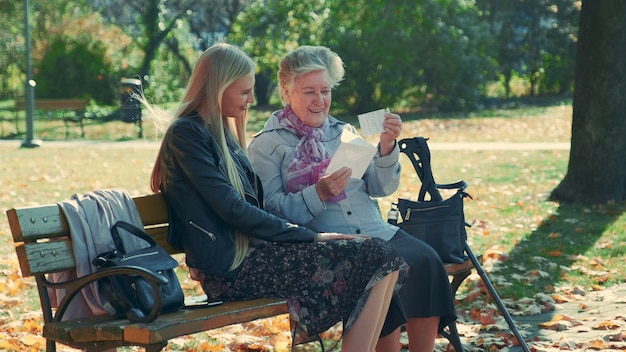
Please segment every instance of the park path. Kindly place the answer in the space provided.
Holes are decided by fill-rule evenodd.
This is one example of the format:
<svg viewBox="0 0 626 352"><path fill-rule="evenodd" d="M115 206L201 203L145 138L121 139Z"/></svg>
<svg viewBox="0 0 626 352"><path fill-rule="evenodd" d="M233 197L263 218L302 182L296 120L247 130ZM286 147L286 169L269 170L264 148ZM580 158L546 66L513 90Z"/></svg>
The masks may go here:
<svg viewBox="0 0 626 352"><path fill-rule="evenodd" d="M529 142L531 143L522 142L518 143L514 142L428 142L430 150L569 150L570 146L570 142ZM117 142L105 141L89 141L75 140L73 141L45 141L38 143L40 148L73 148L77 147L116 148L135 148L158 149L160 142L143 140L121 141ZM20 140L0 140L0 146L20 148L24 142Z"/></svg>

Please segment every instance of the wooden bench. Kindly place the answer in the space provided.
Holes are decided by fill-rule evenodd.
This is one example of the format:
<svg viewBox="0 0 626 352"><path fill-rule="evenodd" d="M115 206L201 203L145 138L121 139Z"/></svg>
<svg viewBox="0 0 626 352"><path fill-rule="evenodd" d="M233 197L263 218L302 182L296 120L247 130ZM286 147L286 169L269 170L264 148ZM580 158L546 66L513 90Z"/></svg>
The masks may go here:
<svg viewBox="0 0 626 352"><path fill-rule="evenodd" d="M76 348L97 351L104 349L123 346L137 346L144 347L146 351L159 351L165 347L170 339L225 326L288 313L287 303L283 300L267 299L224 303L216 306L196 307L160 315L154 322L147 324L131 323L127 320L113 318L107 315L90 318L62 321L51 306L46 274L74 269L75 265L68 224L63 212L57 203L42 206L15 208L7 210L7 214L23 278L33 276L36 280L44 321L43 336L47 341L47 351L55 351L57 342ZM134 199L147 232L163 247L173 254L180 253L166 241L168 230L168 216L165 202L161 194L136 197ZM77 290L76 285L70 285L68 291Z"/></svg>
<svg viewBox="0 0 626 352"><path fill-rule="evenodd" d="M73 123L78 125L80 129L80 134L84 139L85 135L83 121L85 118L86 109L89 104L89 100L83 99L35 99L34 112L36 118L46 117L54 119L59 118L64 122L65 128L65 138L68 138L71 125ZM27 110L27 102L22 99L16 99L14 107L15 124L17 133L19 133L18 124L19 116L18 112Z"/></svg>
<svg viewBox="0 0 626 352"><path fill-rule="evenodd" d="M23 278L33 276L36 280L44 321L43 336L47 341L47 351L55 351L57 342L79 349L96 350L122 346L137 346L144 347L146 351L159 351L166 346L169 339L226 326L288 313L287 303L283 300L267 299L224 303L217 306L197 307L160 315L157 320L149 324L134 324L124 319L116 319L107 315L90 318L62 321L51 306L48 290L50 283L46 279L46 274L74 269L75 265L68 224L63 212L57 203L39 206L8 209L7 215ZM180 253L167 242L168 226L168 216L165 202L160 193L133 198L140 214L146 231L163 247L171 254ZM446 269L451 278L451 284L454 294L474 267L468 259L464 264L447 264ZM464 351L455 324L451 324L443 334L458 351ZM76 290L75 285L69 285L69 292Z"/></svg>

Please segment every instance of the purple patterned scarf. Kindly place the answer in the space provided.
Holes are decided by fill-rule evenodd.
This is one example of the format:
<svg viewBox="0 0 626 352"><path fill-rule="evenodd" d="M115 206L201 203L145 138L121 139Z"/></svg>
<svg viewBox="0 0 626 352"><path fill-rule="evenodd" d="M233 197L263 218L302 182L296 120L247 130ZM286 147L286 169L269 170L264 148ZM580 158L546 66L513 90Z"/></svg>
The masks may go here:
<svg viewBox="0 0 626 352"><path fill-rule="evenodd" d="M322 126L317 128L306 125L296 116L290 106L286 105L284 109L277 114L278 120L281 126L295 134L300 140L294 150L288 166L287 185L287 192L294 193L300 191L308 186L313 185L323 176L331 160L332 156L330 152L321 141L324 135L324 131L328 129L329 123L327 118ZM339 201L347 197L344 192L327 200L330 203Z"/></svg>

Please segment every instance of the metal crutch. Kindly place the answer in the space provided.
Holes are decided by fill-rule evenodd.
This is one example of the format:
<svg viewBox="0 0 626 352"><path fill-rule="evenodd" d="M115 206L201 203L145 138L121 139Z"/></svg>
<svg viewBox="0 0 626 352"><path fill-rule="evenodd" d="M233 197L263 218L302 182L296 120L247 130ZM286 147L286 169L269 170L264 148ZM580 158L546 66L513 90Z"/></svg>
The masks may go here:
<svg viewBox="0 0 626 352"><path fill-rule="evenodd" d="M504 305L495 289L486 274L481 265L469 246L467 242L465 242L465 250L475 268L492 296L510 328L519 342L520 346L524 352L530 352L530 351L525 341L518 330L511 316Z"/></svg>

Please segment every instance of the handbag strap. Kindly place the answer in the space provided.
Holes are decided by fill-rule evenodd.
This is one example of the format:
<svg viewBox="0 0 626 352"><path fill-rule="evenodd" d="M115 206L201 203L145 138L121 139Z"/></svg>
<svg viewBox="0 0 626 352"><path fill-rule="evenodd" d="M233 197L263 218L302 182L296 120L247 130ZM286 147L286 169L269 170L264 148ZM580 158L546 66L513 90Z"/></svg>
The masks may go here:
<svg viewBox="0 0 626 352"><path fill-rule="evenodd" d="M438 189L459 189L459 192L464 191L468 186L465 181L460 181L448 184L437 184L432 173L431 162L431 154L427 142L428 138L422 137L414 137L400 140L398 143L401 152L407 155L413 165L416 172L422 183L418 197L418 201L425 201L426 193L429 193L431 201L441 201L444 199Z"/></svg>
<svg viewBox="0 0 626 352"><path fill-rule="evenodd" d="M437 188L442 189L459 189L459 191L464 191L468 186L467 182L466 182L463 180L457 182L449 184L437 184Z"/></svg>
<svg viewBox="0 0 626 352"><path fill-rule="evenodd" d="M424 201L426 193L430 194L431 200L434 201L439 201L443 200L433 176L430 161L431 157L427 142L428 138L420 137L415 137L411 138L403 139L399 142L400 151L406 154L411 161L422 183L418 197L418 201Z"/></svg>
<svg viewBox="0 0 626 352"><path fill-rule="evenodd" d="M125 230L129 233L133 235L142 239L147 242L153 247L157 245L154 239L143 230L128 222L119 220L112 226L111 231L114 243L117 248L122 254L127 254L125 249L119 231L119 227Z"/></svg>

